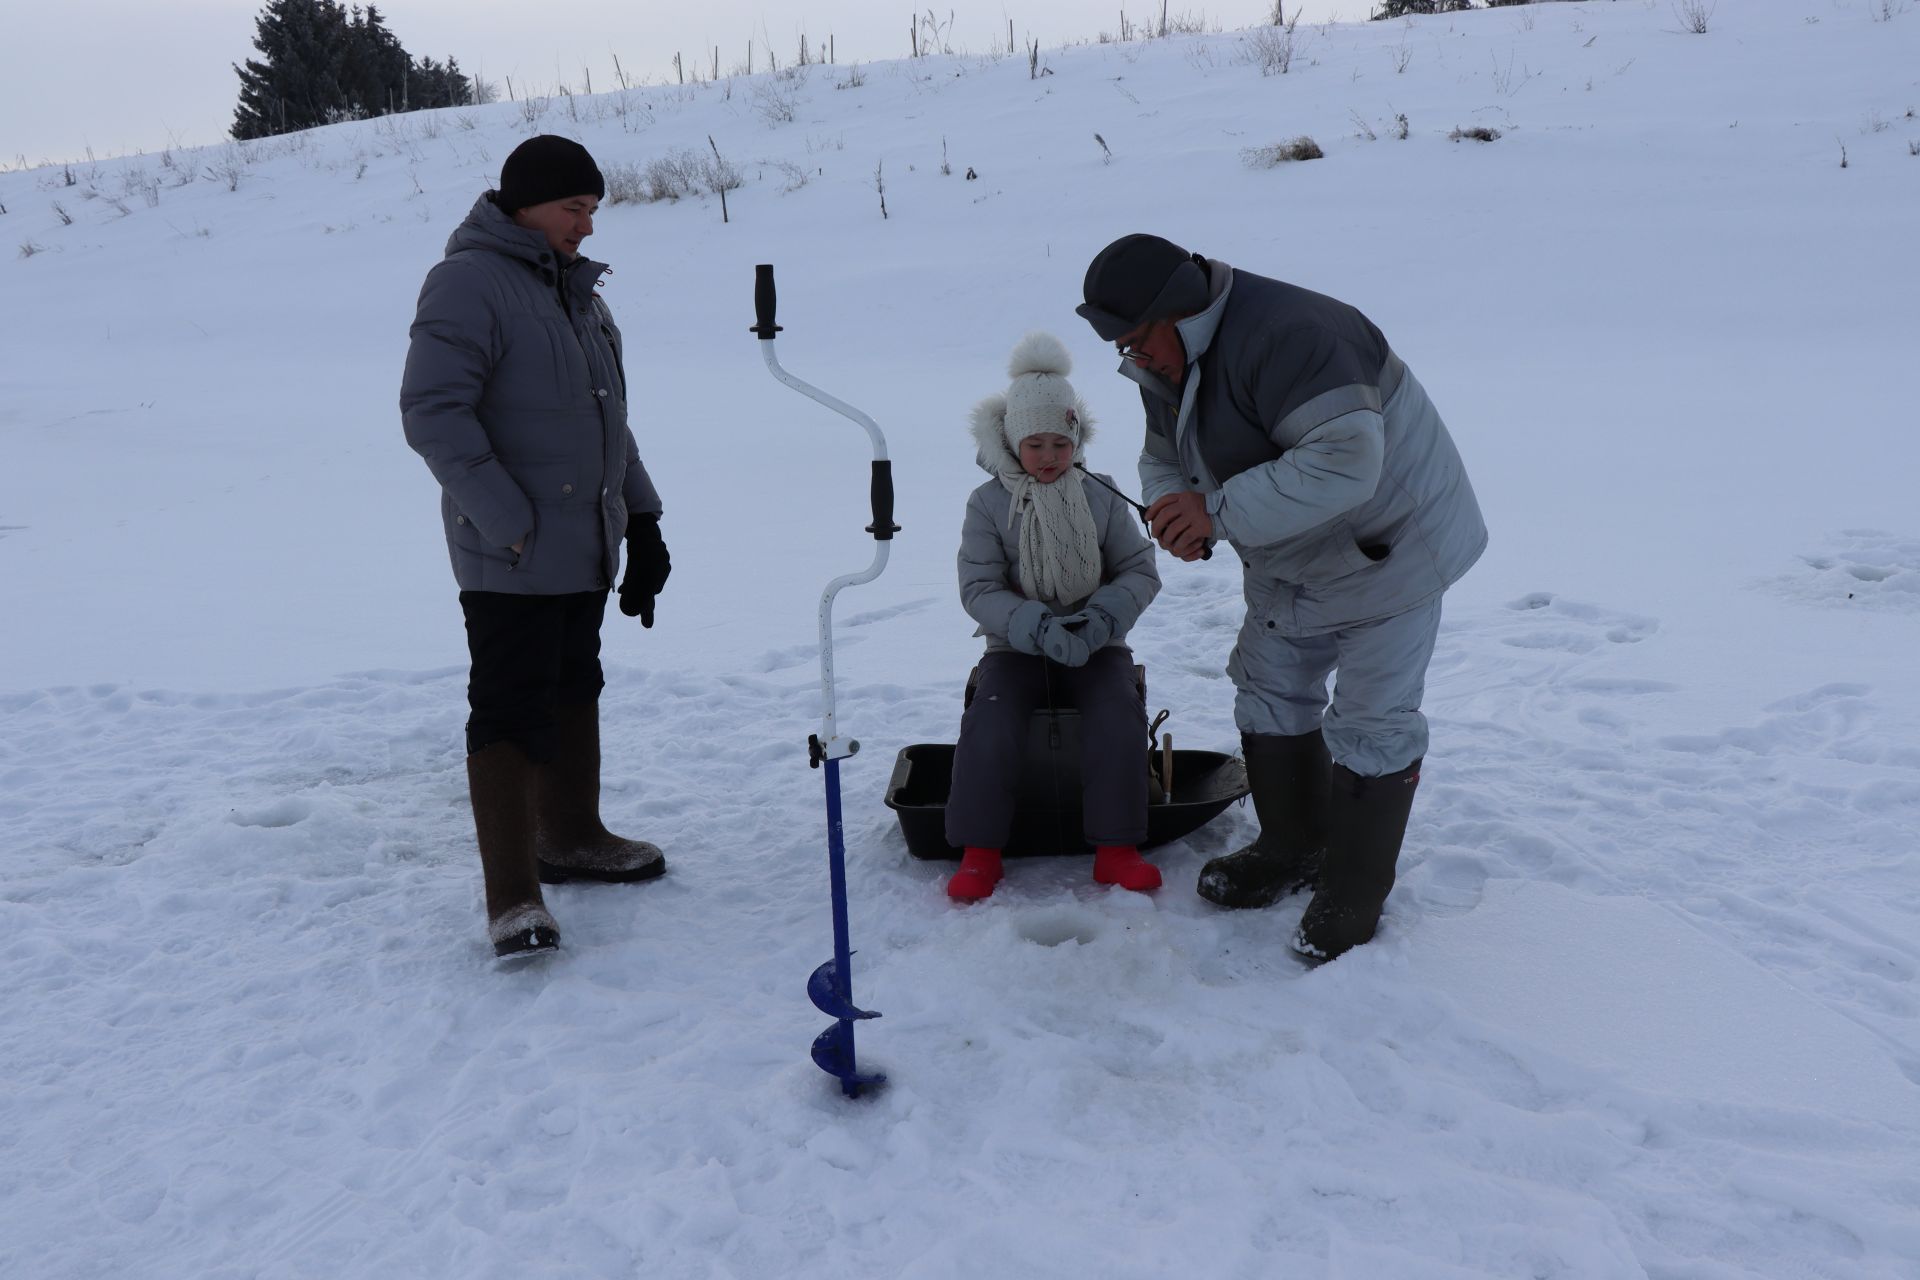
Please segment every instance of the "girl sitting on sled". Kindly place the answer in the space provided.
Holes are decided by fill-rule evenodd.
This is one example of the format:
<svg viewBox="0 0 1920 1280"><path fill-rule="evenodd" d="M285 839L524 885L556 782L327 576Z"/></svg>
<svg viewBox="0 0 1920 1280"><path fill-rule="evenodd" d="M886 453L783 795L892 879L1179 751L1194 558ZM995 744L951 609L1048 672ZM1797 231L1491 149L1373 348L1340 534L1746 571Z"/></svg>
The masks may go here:
<svg viewBox="0 0 1920 1280"><path fill-rule="evenodd" d="M981 467L991 476L968 499L958 560L961 602L987 640L973 700L962 719L946 813L946 839L965 853L947 893L961 902L987 898L1002 877L1001 853L1010 832L1029 716L1054 691L1070 692L1081 718L1084 834L1095 849L1094 880L1142 892L1160 886L1161 874L1137 850L1147 831L1146 719L1124 637L1160 589L1153 547L1134 522L1133 514L1110 489L1087 483L1078 467L1093 424L1068 380L1072 359L1059 339L1038 332L1022 340L1011 355L1009 388L975 406L971 425Z"/></svg>

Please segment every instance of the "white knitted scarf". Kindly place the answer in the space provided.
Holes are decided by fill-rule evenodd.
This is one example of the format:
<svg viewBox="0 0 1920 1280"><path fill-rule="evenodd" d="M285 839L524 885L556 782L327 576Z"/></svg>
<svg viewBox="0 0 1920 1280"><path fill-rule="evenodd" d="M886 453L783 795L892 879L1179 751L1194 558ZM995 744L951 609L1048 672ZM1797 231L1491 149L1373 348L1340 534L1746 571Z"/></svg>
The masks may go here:
<svg viewBox="0 0 1920 1280"><path fill-rule="evenodd" d="M1030 599L1046 600L1066 606L1082 601L1101 585L1103 568L1097 528L1085 494L1082 473L1075 467L1047 485L1021 470L1016 459L1010 467L996 468L996 475L1012 496L1008 521L1019 518L1019 575L1021 592Z"/></svg>

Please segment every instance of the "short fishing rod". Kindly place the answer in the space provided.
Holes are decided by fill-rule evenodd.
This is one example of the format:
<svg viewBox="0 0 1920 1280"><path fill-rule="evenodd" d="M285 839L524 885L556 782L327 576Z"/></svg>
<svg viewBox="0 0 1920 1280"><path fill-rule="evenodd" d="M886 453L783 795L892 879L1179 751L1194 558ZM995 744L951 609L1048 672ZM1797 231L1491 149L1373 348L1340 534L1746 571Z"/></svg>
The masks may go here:
<svg viewBox="0 0 1920 1280"><path fill-rule="evenodd" d="M1148 508L1140 502L1134 500L1117 488L1086 468L1083 463L1073 462L1073 467L1111 492L1136 511L1151 533L1151 525L1148 515ZM1203 545L1201 559L1206 560L1211 559L1211 547Z"/></svg>

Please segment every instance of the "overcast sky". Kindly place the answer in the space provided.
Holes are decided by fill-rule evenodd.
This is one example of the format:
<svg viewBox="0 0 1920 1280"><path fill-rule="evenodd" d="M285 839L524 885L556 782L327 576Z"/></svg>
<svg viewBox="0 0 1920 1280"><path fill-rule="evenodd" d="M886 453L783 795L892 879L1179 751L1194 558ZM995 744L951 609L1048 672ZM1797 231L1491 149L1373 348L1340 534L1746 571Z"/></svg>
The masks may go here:
<svg viewBox="0 0 1920 1280"><path fill-rule="evenodd" d="M222 141L231 123L238 82L230 66L252 56L253 21L262 0L23 0L8 5L0 45L0 165L80 158L89 146L100 156ZM596 91L613 86L615 54L630 77L670 77L676 48L688 55L720 45L723 71L744 60L750 37L761 50L770 40L784 64L794 59L802 32L817 44L832 34L839 62L905 57L912 0L802 0L793 4L724 0L660 5L643 0L565 0L511 4L493 0L395 0L382 7L389 27L415 56L456 57L466 70L548 91L561 80L578 90L590 68ZM1121 0L975 0L934 10L944 25L951 12L954 49L980 53L1005 42L1009 16L1021 41L1036 36L1045 48L1118 30ZM1201 14L1226 30L1251 25L1271 13L1271 0L1223 0L1188 4L1171 0L1172 12ZM1372 0L1309 0L1302 9L1305 22L1364 17ZM1129 19L1159 15L1159 0L1129 0Z"/></svg>

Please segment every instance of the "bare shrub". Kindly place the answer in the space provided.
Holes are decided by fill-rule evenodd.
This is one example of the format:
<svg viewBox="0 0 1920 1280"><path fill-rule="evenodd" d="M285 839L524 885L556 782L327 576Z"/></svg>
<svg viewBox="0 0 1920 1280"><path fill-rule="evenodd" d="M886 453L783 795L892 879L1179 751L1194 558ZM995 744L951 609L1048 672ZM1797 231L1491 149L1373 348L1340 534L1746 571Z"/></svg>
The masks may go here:
<svg viewBox="0 0 1920 1280"><path fill-rule="evenodd" d="M630 162L609 162L601 166L606 191L605 201L609 206L632 202L644 202L645 181L640 166Z"/></svg>
<svg viewBox="0 0 1920 1280"><path fill-rule="evenodd" d="M1717 0L1674 0L1673 10L1684 31L1696 34L1708 33L1710 23L1717 5Z"/></svg>
<svg viewBox="0 0 1920 1280"><path fill-rule="evenodd" d="M1412 60L1413 52L1403 39L1402 43L1389 52L1396 74L1403 74Z"/></svg>
<svg viewBox="0 0 1920 1280"><path fill-rule="evenodd" d="M1381 0L1380 7L1370 14L1370 21L1382 21L1414 16L1426 16L1466 11L1472 8L1471 0Z"/></svg>
<svg viewBox="0 0 1920 1280"><path fill-rule="evenodd" d="M796 88L789 82L783 82L776 77L756 84L752 93L754 111L769 128L792 122L797 118L798 106L798 96Z"/></svg>
<svg viewBox="0 0 1920 1280"><path fill-rule="evenodd" d="M930 7L925 13L914 15L910 32L910 47L912 56L917 58L936 53L952 55L951 37L955 19L952 9L944 23L938 20L934 11Z"/></svg>
<svg viewBox="0 0 1920 1280"><path fill-rule="evenodd" d="M688 148L676 148L648 162L644 166L626 162L614 162L601 167L606 187L605 204L670 202L702 192L718 195L740 188L745 182L737 166L721 157L715 147L710 155Z"/></svg>
<svg viewBox="0 0 1920 1280"><path fill-rule="evenodd" d="M1286 142L1260 147L1244 149L1241 154L1243 162L1250 168L1269 169L1284 163L1319 159L1324 157L1324 152L1311 137L1303 135Z"/></svg>
<svg viewBox="0 0 1920 1280"><path fill-rule="evenodd" d="M1040 47L1037 39L1031 39L1027 47L1029 72L1029 80L1036 80L1042 76L1053 74L1051 68L1043 65L1041 61Z"/></svg>
<svg viewBox="0 0 1920 1280"><path fill-rule="evenodd" d="M727 192L739 189L745 182L739 170L719 152L710 134L708 140L711 153L711 161L703 161L698 178L699 185L705 190L720 197L724 222L729 221L726 197Z"/></svg>
<svg viewBox="0 0 1920 1280"><path fill-rule="evenodd" d="M1262 75L1287 74L1300 48L1297 32L1300 14L1297 9L1294 15L1284 26L1277 25L1254 28L1241 38L1241 48L1247 60L1260 69Z"/></svg>
<svg viewBox="0 0 1920 1280"><path fill-rule="evenodd" d="M1350 115L1359 130L1356 136L1370 142L1377 140L1377 134L1369 122L1356 111L1350 111Z"/></svg>
<svg viewBox="0 0 1920 1280"><path fill-rule="evenodd" d="M23 259L27 259L45 251L45 247L29 240L20 243L18 256Z"/></svg>
<svg viewBox="0 0 1920 1280"><path fill-rule="evenodd" d="M1407 140L1410 132L1410 126L1408 118L1403 112L1395 115L1394 137L1398 140Z"/></svg>
<svg viewBox="0 0 1920 1280"><path fill-rule="evenodd" d="M210 179L224 183L230 192L236 191L240 182L247 172L248 162L247 156L237 147L229 146L222 150L216 158L206 166L206 176Z"/></svg>
<svg viewBox="0 0 1920 1280"><path fill-rule="evenodd" d="M784 159L762 161L781 176L781 194L789 194L802 188L808 184L812 175L800 165Z"/></svg>
<svg viewBox="0 0 1920 1280"><path fill-rule="evenodd" d="M699 153L687 148L677 148L665 155L648 162L643 171L644 202L671 201L693 194L698 188L700 167L704 159Z"/></svg>
<svg viewBox="0 0 1920 1280"><path fill-rule="evenodd" d="M51 206L52 210L60 220L63 226L72 226L74 219L72 215L60 201L54 201Z"/></svg>
<svg viewBox="0 0 1920 1280"><path fill-rule="evenodd" d="M860 65L856 63L851 67L846 80L835 83L834 88L839 89L854 89L862 87L866 84L866 77Z"/></svg>
<svg viewBox="0 0 1920 1280"><path fill-rule="evenodd" d="M1499 139L1502 135L1499 130L1483 126L1457 127L1448 134L1450 141L1474 140L1485 144Z"/></svg>
<svg viewBox="0 0 1920 1280"><path fill-rule="evenodd" d="M1201 35L1219 31L1218 24L1210 21L1204 13L1184 13L1168 16L1164 8L1158 34L1163 38L1172 35Z"/></svg>
<svg viewBox="0 0 1920 1280"><path fill-rule="evenodd" d="M1496 54L1490 54L1492 61L1491 81L1497 92L1504 96L1513 96L1529 81L1541 74L1532 72L1523 64L1516 75L1514 66L1515 56L1511 49L1506 65L1502 66Z"/></svg>

